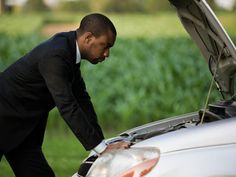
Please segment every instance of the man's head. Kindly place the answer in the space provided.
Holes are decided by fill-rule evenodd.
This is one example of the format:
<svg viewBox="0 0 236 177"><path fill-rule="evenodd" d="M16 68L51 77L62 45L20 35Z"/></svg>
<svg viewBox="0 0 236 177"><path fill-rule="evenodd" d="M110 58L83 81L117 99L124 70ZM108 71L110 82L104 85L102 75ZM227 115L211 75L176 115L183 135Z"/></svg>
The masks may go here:
<svg viewBox="0 0 236 177"><path fill-rule="evenodd" d="M109 52L110 48L114 45L116 38L116 30L112 22L105 16L101 14L96 13L85 16L81 21L80 26L77 30L77 42L78 42L81 54L81 57L90 61L91 63L96 64L101 61L105 60L105 58L109 56Z"/></svg>

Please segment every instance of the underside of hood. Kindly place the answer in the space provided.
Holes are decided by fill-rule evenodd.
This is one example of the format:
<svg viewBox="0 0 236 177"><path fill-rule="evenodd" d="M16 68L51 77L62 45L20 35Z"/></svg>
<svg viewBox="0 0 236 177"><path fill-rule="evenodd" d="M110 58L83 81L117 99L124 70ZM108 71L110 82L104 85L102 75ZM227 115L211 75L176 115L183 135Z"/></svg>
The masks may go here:
<svg viewBox="0 0 236 177"><path fill-rule="evenodd" d="M221 24L205 0L169 0L172 5L176 8L178 15L183 25L192 38L196 43L204 57L209 66L210 71L214 77L215 82L219 91L222 93L223 99L228 100L236 100L235 93L236 88L234 88L236 85L234 83L236 71L236 48Z"/></svg>

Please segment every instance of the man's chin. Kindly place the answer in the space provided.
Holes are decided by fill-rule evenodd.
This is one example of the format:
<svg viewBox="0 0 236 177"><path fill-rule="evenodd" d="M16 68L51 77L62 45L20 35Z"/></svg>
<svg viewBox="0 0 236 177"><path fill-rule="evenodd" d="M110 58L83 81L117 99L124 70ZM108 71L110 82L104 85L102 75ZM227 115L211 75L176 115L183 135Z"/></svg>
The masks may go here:
<svg viewBox="0 0 236 177"><path fill-rule="evenodd" d="M89 61L93 64L97 64L103 62L105 60L99 59L93 59L95 60L91 60Z"/></svg>
<svg viewBox="0 0 236 177"><path fill-rule="evenodd" d="M93 64L98 64L100 62L97 60L93 60L89 62Z"/></svg>

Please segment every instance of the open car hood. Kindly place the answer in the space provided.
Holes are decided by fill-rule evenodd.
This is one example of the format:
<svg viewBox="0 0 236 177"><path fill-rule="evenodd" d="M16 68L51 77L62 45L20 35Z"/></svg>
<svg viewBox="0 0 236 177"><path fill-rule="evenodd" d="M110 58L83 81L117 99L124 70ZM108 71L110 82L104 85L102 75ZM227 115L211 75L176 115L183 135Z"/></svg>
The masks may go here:
<svg viewBox="0 0 236 177"><path fill-rule="evenodd" d="M221 24L205 0L169 0L172 5L176 8L178 15L182 23L186 30L190 35L200 49L209 66L211 72L214 77L217 87L225 100L236 100L234 93L236 89L236 84L234 84L234 77L236 73L236 48Z"/></svg>

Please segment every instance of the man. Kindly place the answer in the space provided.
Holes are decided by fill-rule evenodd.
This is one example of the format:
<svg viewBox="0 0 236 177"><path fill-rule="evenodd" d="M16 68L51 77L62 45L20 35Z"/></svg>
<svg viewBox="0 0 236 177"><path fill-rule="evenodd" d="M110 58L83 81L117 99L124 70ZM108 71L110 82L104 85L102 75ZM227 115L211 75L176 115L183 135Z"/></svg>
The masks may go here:
<svg viewBox="0 0 236 177"><path fill-rule="evenodd" d="M101 14L91 14L84 17L81 22L80 27L75 31L59 33L39 45L8 68L0 75L0 159L4 155L15 173L16 177L51 177L55 176L52 170L49 166L43 154L41 149L48 113L56 105L60 113L73 132L87 150L93 150L99 154L109 150L120 148L128 148L128 144L123 142L110 145L106 145L104 141L104 137L88 94L82 77L80 71L80 60L85 59L94 64L104 61L109 55L109 49L114 45L116 38L116 29L110 20L105 16Z"/></svg>

